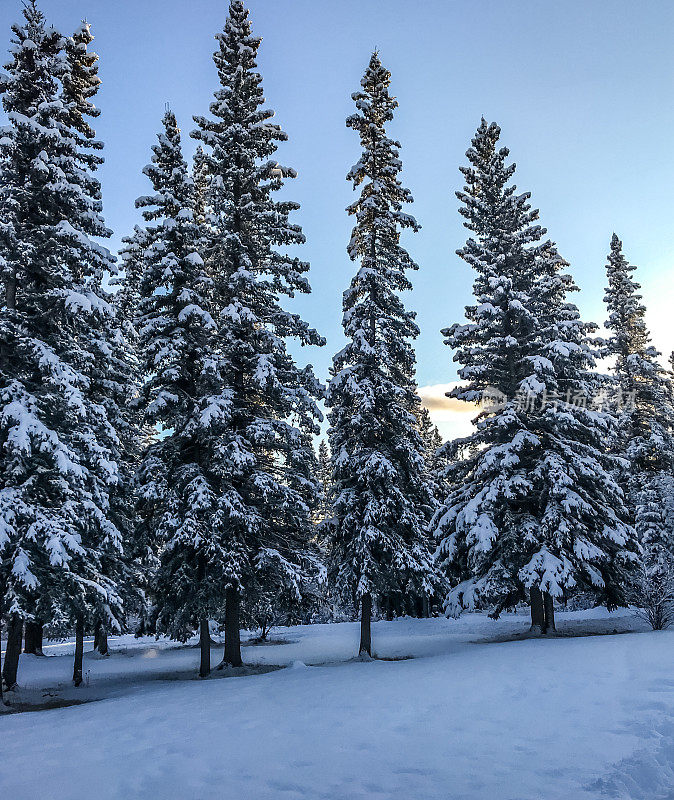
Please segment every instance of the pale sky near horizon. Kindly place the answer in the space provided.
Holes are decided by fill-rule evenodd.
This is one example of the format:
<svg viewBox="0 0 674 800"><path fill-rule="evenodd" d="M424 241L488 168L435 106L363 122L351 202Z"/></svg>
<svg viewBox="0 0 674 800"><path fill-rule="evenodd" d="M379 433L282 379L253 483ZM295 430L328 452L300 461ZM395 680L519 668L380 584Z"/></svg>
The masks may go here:
<svg viewBox="0 0 674 800"><path fill-rule="evenodd" d="M402 0L249 0L254 33L263 37L259 60L267 101L291 139L278 150L278 159L300 173L283 192L303 206L293 219L302 225L308 241L301 254L311 262L312 295L294 304L328 339L327 347L297 354L325 379L332 356L341 346L341 295L355 270L345 252L352 222L343 211L354 195L344 176L359 156L357 135L343 124L353 107L351 98L374 47L392 73L392 91L401 103L389 132L402 142L403 180L416 198L411 210L423 227L404 241L421 268L412 277L416 289L404 299L417 312L421 333L417 345L419 382L445 437L465 430L469 416L441 400L444 385L456 380L456 366L438 331L463 317L463 306L471 301L472 272L454 253L466 238L453 193L462 186L459 166L481 116L500 123L503 141L517 165L516 183L541 211L541 220L567 260L582 291L575 298L585 317L603 323L604 264L613 230L623 239L626 256L637 265L655 345L667 354L674 348L669 303L674 287L674 153L674 4L665 0L636 3L631 0L568 0L556 4L530 0L426 0L416 5ZM143 173L167 101L179 118L188 155L193 149L191 115L205 113L218 81L211 56L227 10L226 0L41 0L40 5L51 23L69 34L84 17L91 23L103 86L96 102L103 111L95 126L106 147L102 179L107 224L115 231L112 250L138 219L133 199L149 190ZM6 52L12 23L20 18L20 0L0 0L0 50Z"/></svg>

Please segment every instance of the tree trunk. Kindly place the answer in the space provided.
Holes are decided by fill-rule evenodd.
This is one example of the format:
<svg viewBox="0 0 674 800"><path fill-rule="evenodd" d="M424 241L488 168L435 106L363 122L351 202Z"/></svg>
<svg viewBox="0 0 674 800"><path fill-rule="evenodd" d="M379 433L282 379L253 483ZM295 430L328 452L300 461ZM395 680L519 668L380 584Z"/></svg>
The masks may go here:
<svg viewBox="0 0 674 800"><path fill-rule="evenodd" d="M200 621L200 654L201 656L199 677L207 677L210 673L210 649L211 643L208 619L203 617Z"/></svg>
<svg viewBox="0 0 674 800"><path fill-rule="evenodd" d="M387 599L387 611L386 615L388 621L393 621L395 618L395 614L394 601L392 596L388 594Z"/></svg>
<svg viewBox="0 0 674 800"><path fill-rule="evenodd" d="M5 290L5 301L6 305L9 310L16 310L16 291L17 279L16 272L14 272L6 279Z"/></svg>
<svg viewBox="0 0 674 800"><path fill-rule="evenodd" d="M2 602L3 598L0 594L0 703L6 705L3 693L2 663L2 632L1 628L2 612Z"/></svg>
<svg viewBox="0 0 674 800"><path fill-rule="evenodd" d="M23 628L23 621L19 615L15 614L11 616L8 626L8 633L4 667L2 675L7 689L11 691L17 684L17 678L19 659L21 651Z"/></svg>
<svg viewBox="0 0 674 800"><path fill-rule="evenodd" d="M234 587L228 587L226 591L225 626L225 642L223 663L231 666L238 667L242 666L240 638L240 625L239 621L240 611L240 599L238 590Z"/></svg>
<svg viewBox="0 0 674 800"><path fill-rule="evenodd" d="M422 611L422 615L425 619L430 617L430 601L429 597L426 593L423 597Z"/></svg>
<svg viewBox="0 0 674 800"><path fill-rule="evenodd" d="M396 593L393 600L394 604L394 608L396 619L404 616L405 612L403 600L401 595ZM371 614L372 604L372 600L370 597L370 616Z"/></svg>
<svg viewBox="0 0 674 800"><path fill-rule="evenodd" d="M554 607L553 598L551 594L547 592L543 592L544 618L543 633L547 633L556 631L554 616Z"/></svg>
<svg viewBox="0 0 674 800"><path fill-rule="evenodd" d="M366 653L368 656L372 656L371 633L372 595L368 594L361 597L361 616L360 639L359 655Z"/></svg>
<svg viewBox="0 0 674 800"><path fill-rule="evenodd" d="M2 650L1 623L4 612L4 587L0 587L0 702L4 705L8 705L8 704L3 694L2 661Z"/></svg>
<svg viewBox="0 0 674 800"><path fill-rule="evenodd" d="M43 656L43 628L42 624L36 621L27 621L25 625L24 646L24 653Z"/></svg>
<svg viewBox="0 0 674 800"><path fill-rule="evenodd" d="M543 632L545 621L543 599L542 591L537 587L531 586L530 591L531 619L531 632Z"/></svg>
<svg viewBox="0 0 674 800"><path fill-rule="evenodd" d="M100 620L96 622L94 634L94 648L100 655L105 656L109 654L107 633L101 621Z"/></svg>
<svg viewBox="0 0 674 800"><path fill-rule="evenodd" d="M83 678L83 658L84 636L84 617L78 617L76 621L75 642L74 668L73 671L73 683L77 688L81 685Z"/></svg>
<svg viewBox="0 0 674 800"><path fill-rule="evenodd" d="M146 622L144 616L140 618L138 626L134 634L135 638L139 638L146 635Z"/></svg>

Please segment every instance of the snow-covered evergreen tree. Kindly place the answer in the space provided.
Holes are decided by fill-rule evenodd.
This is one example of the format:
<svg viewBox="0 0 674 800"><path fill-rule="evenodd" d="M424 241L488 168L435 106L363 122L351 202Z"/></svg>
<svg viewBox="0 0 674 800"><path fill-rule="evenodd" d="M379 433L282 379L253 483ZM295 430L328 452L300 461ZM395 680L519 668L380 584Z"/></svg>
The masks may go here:
<svg viewBox="0 0 674 800"><path fill-rule="evenodd" d="M110 281L116 290L114 296L117 322L116 339L117 345L124 353L123 365L126 379L123 410L124 420L123 431L124 457L120 466L123 471L124 509L132 518L126 520L124 548L130 573L125 601L129 613L138 619L137 636L155 629L152 620L152 589L158 564L157 555L159 544L153 533L150 517L136 513L139 501L139 473L144 453L156 436L156 429L145 417L140 388L143 381L142 366L144 359L140 346L139 325L141 282L145 268L145 254L153 239L144 226L136 225L132 234L122 239L123 245L119 253L122 271Z"/></svg>
<svg viewBox="0 0 674 800"><path fill-rule="evenodd" d="M121 536L110 501L118 482L119 439L114 399L103 402L101 380L109 366L112 309L101 284L106 271L114 271L114 259L91 238L109 236L101 215L100 185L91 172L98 162L91 162L73 115L79 99L92 93L68 88L74 65L66 39L48 25L33 0L24 5L24 24L14 26L11 57L1 84L2 100L9 122L0 139L0 238L6 302L0 314L0 437L4 451L0 472L0 545L3 561L2 573L8 614L44 621L63 631L75 620L79 646L85 624L97 618L118 629L122 611L118 579L122 571ZM78 646L74 679L81 682L81 650Z"/></svg>
<svg viewBox="0 0 674 800"><path fill-rule="evenodd" d="M619 396L615 406L621 417L621 429L628 444L629 456L634 468L651 470L656 469L672 470L674 455L668 433L674 428L674 411L672 407L672 384L668 372L659 362L660 353L652 346L645 321L646 310L639 293L640 285L632 278L636 268L628 262L623 253L621 240L613 233L607 264L608 285L605 297L609 318L605 324L611 335L607 343L606 354L615 358L613 370L618 383Z"/></svg>
<svg viewBox="0 0 674 800"><path fill-rule="evenodd" d="M423 446L426 479L433 499L433 515L439 504L443 502L447 495L447 487L444 478L447 466L443 448L443 440L437 427L433 422L427 408L422 407L419 413L418 424Z"/></svg>
<svg viewBox="0 0 674 800"><path fill-rule="evenodd" d="M348 247L349 257L360 265L343 299L343 324L348 343L335 357L328 395L330 428L329 434L334 470L334 522L331 545L337 588L348 601L361 606L361 653L371 654L371 612L373 603L389 597L426 596L432 594L432 563L426 544L426 510L432 502L425 478L423 446L417 423L420 404L415 381L415 357L411 341L419 334L414 313L405 309L399 293L412 288L407 272L418 268L400 242L401 229L418 230L416 220L402 210L413 198L400 181L399 144L385 133L398 102L389 93L390 75L374 52L361 82L362 90L352 95L358 111L347 119L347 126L358 132L363 155L346 176L360 192L358 199L346 209L357 220Z"/></svg>
<svg viewBox="0 0 674 800"><path fill-rule="evenodd" d="M590 590L610 607L625 602L626 574L634 560L633 531L627 523L622 491L610 474L614 464L603 444L610 431L610 418L590 407L597 390L593 350L588 337L594 326L581 322L577 309L565 296L576 288L553 244L542 239L545 232L536 222L539 213L531 208L528 193L517 194L511 179L516 166L506 164L508 149L497 147L501 129L482 120L467 155L470 165L462 168L466 186L458 195L466 226L473 234L458 253L475 271L475 305L466 307L467 324L456 324L444 331L447 344L456 349L454 359L463 365L458 374L466 383L451 392L454 397L483 404L473 435L447 446L447 454L454 459L447 476L452 490L437 517L439 553L453 585L445 603L450 613L482 605L493 605L496 613L531 594L533 625L553 626L553 599L579 588Z"/></svg>
<svg viewBox="0 0 674 800"><path fill-rule="evenodd" d="M430 553L435 551L433 520L450 490L445 476L449 465L442 437L427 408L421 407L418 419L419 430L423 446L424 466L424 477L430 493L431 502L426 508L427 532L427 547ZM429 616L432 604L441 606L449 587L445 576L434 560L433 596L422 596L412 597L404 610L407 614Z"/></svg>
<svg viewBox="0 0 674 800"><path fill-rule="evenodd" d="M139 435L138 418L129 405L137 390L137 363L133 347L133 330L127 323L129 304L126 291L112 295L102 289L103 271L97 270L90 278L97 293L106 297L109 313L93 334L90 344L94 347L94 357L89 375L91 397L103 407L112 426L109 446L114 453L118 471L118 481L110 490L110 516L121 535L125 558L109 560L104 567L118 585L126 607L133 608L138 602L137 580L139 576L133 544L133 519L135 496L134 476L138 465L139 451ZM77 160L81 169L75 170L74 177L81 184L83 194L92 198L99 209L102 198L101 186L94 173L104 160L100 153L103 148L89 120L97 119L101 112L93 102L101 83L98 73L98 56L88 48L94 39L88 23L83 22L73 35L65 40L64 50L65 58L62 74L62 96L70 134L77 145ZM97 648L107 653L106 619L99 615L93 621L97 636ZM99 224L94 224L86 231L91 235L107 237L111 233ZM118 277L110 266L113 284Z"/></svg>
<svg viewBox="0 0 674 800"><path fill-rule="evenodd" d="M639 575L642 586L649 575L661 576L674 570L674 415L671 377L659 361L660 353L652 346L645 321L646 310L639 292L640 286L634 279L635 267L628 262L623 253L621 240L613 233L607 264L608 285L605 297L609 317L605 324L611 335L607 343L606 354L615 358L614 370L618 398L613 404L619 417L618 450L626 458L620 479L629 490L630 508L638 537L642 546L643 565Z"/></svg>
<svg viewBox="0 0 674 800"><path fill-rule="evenodd" d="M308 545L312 530L311 515L318 492L315 452L312 439L321 416L315 400L322 390L310 367L299 368L286 347L289 337L305 345L322 345L323 339L298 316L284 309L281 298L311 291L306 275L309 265L279 249L305 242L300 227L289 220L289 214L299 207L295 202L274 199L274 193L282 187L284 177L295 177L294 170L280 166L271 158L286 134L270 121L274 112L264 106L261 75L256 71L256 58L261 40L252 34L247 10L240 0L232 0L223 32L217 36L218 48L214 56L220 83L210 107L210 117L196 117L197 128L192 134L204 147L198 171L205 179L204 256L214 299L214 319L220 330L220 352L227 365L226 386L227 403L219 413L224 428L213 464L219 475L219 527L223 536L223 565L226 571L227 603L225 626L225 662L240 665L239 602L255 604L255 585L275 585L299 596L314 560Z"/></svg>
<svg viewBox="0 0 674 800"><path fill-rule="evenodd" d="M136 314L143 379L140 391L146 424L158 425L160 434L145 452L140 472L141 497L138 539L151 541L160 557L153 592L156 605L157 630L184 642L199 624L202 639L201 676L210 672L208 619L220 613L227 574L227 555L221 523L220 475L217 462L230 395L224 390L225 364L218 351L218 330L211 314L211 282L199 251L199 227L195 221L193 186L182 152L180 133L174 113L167 111L163 120L164 129L153 148L152 162L143 170L153 185L154 194L137 199L147 225L127 243L127 252L135 261L137 248L142 249L142 274L139 286L140 300Z"/></svg>

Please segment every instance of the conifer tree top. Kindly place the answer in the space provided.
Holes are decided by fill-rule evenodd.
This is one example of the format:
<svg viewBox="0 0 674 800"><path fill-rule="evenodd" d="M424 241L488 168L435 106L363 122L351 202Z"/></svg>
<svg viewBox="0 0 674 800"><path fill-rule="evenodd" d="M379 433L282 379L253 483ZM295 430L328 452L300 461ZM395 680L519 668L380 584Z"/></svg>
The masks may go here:
<svg viewBox="0 0 674 800"><path fill-rule="evenodd" d="M610 316L605 325L611 332L606 353L615 357L614 371L621 391L625 393L620 399L622 426L621 430L627 454L631 463L631 480L638 480L638 469L651 472L670 469L674 459L670 433L674 426L674 409L672 405L672 389L670 377L659 362L660 353L652 346L645 320L646 310L639 293L640 285L634 278L636 267L628 262L623 253L622 243L614 232L606 267L608 284L604 301Z"/></svg>
<svg viewBox="0 0 674 800"><path fill-rule="evenodd" d="M219 46L213 56L218 73L220 85L209 108L216 120L210 122L203 117L194 117L200 129L191 134L217 149L227 145L216 137L234 123L247 127L254 125L259 126L260 139L264 141L264 146L258 150L257 157L268 157L276 151L275 141L284 141L288 138L279 126L266 122L274 116L274 110L262 107L265 101L262 88L262 76L256 70L256 56L262 40L252 34L248 10L240 0L232 0L223 31L215 36ZM283 170L285 174L294 176L294 170ZM231 148L241 145L236 141L231 141ZM222 156L224 152L214 152L214 157ZM242 170L248 165L241 165Z"/></svg>
<svg viewBox="0 0 674 800"><path fill-rule="evenodd" d="M650 338L645 322L645 307L641 302L642 297L638 292L641 287L633 278L636 267L630 264L624 256L622 241L613 232L606 268L609 285L606 289L605 302L610 315L605 325L614 332L609 343L611 351L620 358L627 358L630 354L643 351L648 345Z"/></svg>
<svg viewBox="0 0 674 800"><path fill-rule="evenodd" d="M355 215L357 223L348 247L348 253L352 259L362 258L365 267L374 254L372 236L379 237L380 247L388 249L395 260L402 261L403 268L417 269L416 265L405 251L397 247L400 236L398 228L412 228L415 232L421 227L413 217L402 212L402 205L413 201L410 191L403 187L398 177L402 165L399 156L400 143L386 135L385 125L393 119L393 111L399 105L389 92L391 74L381 63L377 50L372 55L361 82L362 90L351 94L358 110L347 118L346 125L359 133L363 152L358 162L352 167L347 176L355 188L363 185L359 199L348 207L348 214ZM398 274L398 288L410 288L410 284ZM385 262L379 258L379 266Z"/></svg>

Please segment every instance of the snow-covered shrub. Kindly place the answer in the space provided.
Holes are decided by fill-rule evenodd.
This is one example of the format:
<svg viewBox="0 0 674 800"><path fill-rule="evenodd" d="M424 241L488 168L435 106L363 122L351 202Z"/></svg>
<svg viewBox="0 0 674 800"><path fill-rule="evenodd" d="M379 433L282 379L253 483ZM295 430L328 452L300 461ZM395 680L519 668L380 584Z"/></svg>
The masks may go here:
<svg viewBox="0 0 674 800"><path fill-rule="evenodd" d="M659 547L651 550L646 554L638 571L633 592L633 602L639 609L637 614L651 625L653 630L662 630L668 628L674 621L674 558L666 549Z"/></svg>

